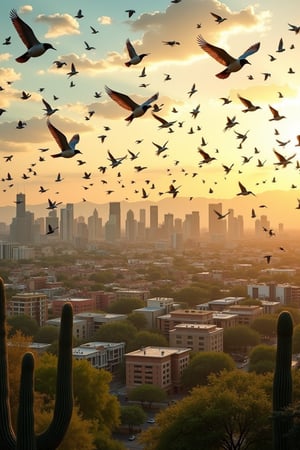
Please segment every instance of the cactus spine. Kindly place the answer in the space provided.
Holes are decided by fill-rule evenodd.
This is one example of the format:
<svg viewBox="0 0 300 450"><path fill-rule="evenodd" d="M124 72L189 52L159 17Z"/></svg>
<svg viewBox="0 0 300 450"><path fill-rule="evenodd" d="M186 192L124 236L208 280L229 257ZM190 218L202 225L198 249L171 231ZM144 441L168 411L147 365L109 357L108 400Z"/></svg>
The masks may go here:
<svg viewBox="0 0 300 450"><path fill-rule="evenodd" d="M273 383L273 450L289 450L288 434L291 429L292 423L292 417L287 408L291 405L292 399L292 375L291 371L292 355L292 345L293 325L292 318L289 312L284 311L280 313L277 324L277 343L276 362Z"/></svg>
<svg viewBox="0 0 300 450"><path fill-rule="evenodd" d="M65 304L62 311L60 332L59 339L59 349L57 369L56 396L53 417L51 422L46 430L38 435L34 434L33 394L34 390L33 376L34 370L34 359L32 353L27 353L23 356L20 387L20 398L17 422L17 433L13 431L10 413L9 394L7 349L6 325L5 296L3 280L0 277L0 418L0 446L1 450L54 450L60 445L67 430L72 416L73 402L72 361L72 333L73 319L72 306L69 304Z"/></svg>

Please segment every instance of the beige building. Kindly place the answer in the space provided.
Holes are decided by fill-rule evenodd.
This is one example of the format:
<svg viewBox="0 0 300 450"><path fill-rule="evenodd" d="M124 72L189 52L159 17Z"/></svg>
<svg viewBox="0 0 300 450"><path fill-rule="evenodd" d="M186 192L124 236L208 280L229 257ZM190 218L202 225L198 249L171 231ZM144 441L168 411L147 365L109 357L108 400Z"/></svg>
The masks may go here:
<svg viewBox="0 0 300 450"><path fill-rule="evenodd" d="M213 324L189 324L183 323L175 326L175 328L169 331L169 340L170 346L184 348L189 347L196 352L204 351L223 352L223 329Z"/></svg>
<svg viewBox="0 0 300 450"><path fill-rule="evenodd" d="M258 317L264 313L263 307L256 305L251 305L247 306L243 305L234 305L236 306L232 306L227 309L229 310L223 311L228 313L235 314L238 316L238 325L249 325Z"/></svg>
<svg viewBox="0 0 300 450"><path fill-rule="evenodd" d="M94 367L98 369L104 369L114 373L118 368L122 362L124 358L125 348L125 343L123 342L118 343L102 342L90 342L81 345L78 347L73 348L72 353L74 358L80 360L86 360Z"/></svg>
<svg viewBox="0 0 300 450"><path fill-rule="evenodd" d="M170 394L180 391L181 385L181 376L184 369L188 366L190 358L190 348L162 347L149 347L151 346L125 354L126 376L126 389L130 390L142 384L149 384L158 386Z"/></svg>
<svg viewBox="0 0 300 450"><path fill-rule="evenodd" d="M169 338L169 332L177 325L181 323L204 324L213 324L213 312L211 311L189 309L181 310L183 309L178 309L157 318L157 327L162 333L165 337Z"/></svg>
<svg viewBox="0 0 300 450"><path fill-rule="evenodd" d="M14 295L8 304L7 311L8 315L12 316L19 315L25 315L30 317L36 320L39 326L43 326L47 320L48 314L48 303L46 294L36 293L20 293L16 295Z"/></svg>

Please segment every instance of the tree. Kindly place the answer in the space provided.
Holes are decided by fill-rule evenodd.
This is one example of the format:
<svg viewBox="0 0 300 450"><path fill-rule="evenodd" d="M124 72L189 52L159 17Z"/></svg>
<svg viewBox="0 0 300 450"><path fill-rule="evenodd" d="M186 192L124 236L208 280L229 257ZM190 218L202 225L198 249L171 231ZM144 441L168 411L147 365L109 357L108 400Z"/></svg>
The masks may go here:
<svg viewBox="0 0 300 450"><path fill-rule="evenodd" d="M164 450L168 448L175 450L192 450L197 448L208 450L222 449L227 450L237 450L246 449L257 450L261 449L262 441L264 450L271 450L271 425L270 421L271 401L264 388L263 378L256 375L240 371L234 371L228 372L224 371L219 375L213 375L209 377L209 385L194 388L189 395L182 400L160 412L156 417L156 424L141 434L140 438L146 450Z"/></svg>
<svg viewBox="0 0 300 450"><path fill-rule="evenodd" d="M152 346L167 347L169 346L167 339L162 335L155 332L145 330L143 331L139 331L136 335L134 340L131 345L128 349L128 351L132 351L138 349L142 347Z"/></svg>
<svg viewBox="0 0 300 450"><path fill-rule="evenodd" d="M256 318L251 324L251 328L259 333L261 336L272 337L276 335L276 328L277 318L273 315L266 314Z"/></svg>
<svg viewBox="0 0 300 450"><path fill-rule="evenodd" d="M228 352L228 353L237 351L241 351L246 352L248 348L260 344L260 336L258 332L254 330L247 326L240 325L233 328L228 328L224 330L224 340L223 338L224 351Z"/></svg>
<svg viewBox="0 0 300 450"><path fill-rule="evenodd" d="M142 300L138 298L126 298L128 299L124 299L116 300L110 304L108 308L108 312L118 314L128 314L132 312L135 309L141 308L145 306L145 302Z"/></svg>
<svg viewBox="0 0 300 450"><path fill-rule="evenodd" d="M134 427L138 427L145 422L146 418L146 415L143 409L138 405L131 405L127 406L121 406L121 424L124 425L128 426L128 432L132 432Z"/></svg>
<svg viewBox="0 0 300 450"><path fill-rule="evenodd" d="M273 347L266 345L258 345L252 349L249 355L249 366L248 370L251 372L255 372L258 374L262 374L268 372L273 372L275 367L276 351L275 347Z"/></svg>
<svg viewBox="0 0 300 450"><path fill-rule="evenodd" d="M153 402L163 402L165 401L167 397L166 393L163 389L156 385L148 384L143 384L134 388L130 391L128 396L130 400L136 401L140 401L142 405L143 404L148 403L150 407Z"/></svg>
<svg viewBox="0 0 300 450"><path fill-rule="evenodd" d="M235 364L233 360L229 355L222 352L198 352L192 359L190 363L187 368L183 371L182 378L182 382L185 388L189 389L198 385L202 385L207 383L209 375L212 373L219 373L223 370L235 370Z"/></svg>
<svg viewBox="0 0 300 450"><path fill-rule="evenodd" d="M93 338L97 341L116 342L124 342L127 344L133 341L136 335L137 331L133 324L126 320L121 321L117 321L105 324L100 327L96 332Z"/></svg>
<svg viewBox="0 0 300 450"><path fill-rule="evenodd" d="M26 336L31 336L31 337L35 335L39 327L37 321L34 319L26 315L14 315L16 316L11 316L7 318L7 322L10 328L9 331L9 337L16 333L16 331L20 331Z"/></svg>
<svg viewBox="0 0 300 450"><path fill-rule="evenodd" d="M47 325L42 327L41 327L34 336L35 342L52 344L53 342L57 341L59 333L59 328L55 326Z"/></svg>
<svg viewBox="0 0 300 450"><path fill-rule="evenodd" d="M293 353L300 353L300 325L298 325L294 327L293 338Z"/></svg>
<svg viewBox="0 0 300 450"><path fill-rule="evenodd" d="M144 314L143 314L136 312L132 312L132 313L128 315L127 320L134 325L137 330L145 329L147 326L147 320Z"/></svg>

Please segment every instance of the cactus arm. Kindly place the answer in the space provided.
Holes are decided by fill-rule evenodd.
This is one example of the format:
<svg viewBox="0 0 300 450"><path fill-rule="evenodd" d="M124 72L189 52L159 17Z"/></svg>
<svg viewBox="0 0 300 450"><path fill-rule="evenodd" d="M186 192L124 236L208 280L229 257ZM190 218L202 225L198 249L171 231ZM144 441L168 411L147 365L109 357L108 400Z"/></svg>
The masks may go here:
<svg viewBox="0 0 300 450"><path fill-rule="evenodd" d="M0 277L0 419L0 448L3 450L11 450L15 449L16 439L12 426L10 412L9 393L8 370L8 364L6 339L6 326L5 322L6 316L6 307L4 285L3 281Z"/></svg>
<svg viewBox="0 0 300 450"><path fill-rule="evenodd" d="M72 306L67 303L63 306L59 339L59 347L57 371L56 392L56 397L54 411L52 420L49 426L44 432L37 436L37 450L52 450L58 447L62 440L68 428L71 419L73 406L73 393L72 370L72 331L73 321Z"/></svg>
<svg viewBox="0 0 300 450"><path fill-rule="evenodd" d="M274 450L289 450L288 434L292 425L292 418L287 409L290 405L292 401L292 375L291 371L292 355L292 345L293 325L292 318L289 312L282 311L279 316L277 326L277 341L276 362L273 383L273 446Z"/></svg>
<svg viewBox="0 0 300 450"><path fill-rule="evenodd" d="M32 353L26 353L23 358L22 363L21 380L20 384L19 405L17 423L17 435L16 450L36 450L36 437L34 431L34 418L33 405L34 399L33 382L34 360Z"/></svg>

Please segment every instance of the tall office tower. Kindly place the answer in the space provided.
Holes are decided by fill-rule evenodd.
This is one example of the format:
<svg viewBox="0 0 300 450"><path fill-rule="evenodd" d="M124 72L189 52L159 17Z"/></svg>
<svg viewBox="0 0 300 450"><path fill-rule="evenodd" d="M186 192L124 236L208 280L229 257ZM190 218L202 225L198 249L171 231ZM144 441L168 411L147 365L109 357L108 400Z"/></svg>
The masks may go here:
<svg viewBox="0 0 300 450"><path fill-rule="evenodd" d="M186 239L190 239L198 241L200 238L200 218L199 213L198 211L194 211L190 214L185 214L185 219L183 225L183 230L184 238Z"/></svg>
<svg viewBox="0 0 300 450"><path fill-rule="evenodd" d="M74 205L70 203L67 203L65 208L62 208L60 212L61 213L60 222L60 234L61 240L65 241L66 242L72 242L74 237Z"/></svg>
<svg viewBox="0 0 300 450"><path fill-rule="evenodd" d="M109 221L113 223L114 223L114 227L115 229L114 231L115 239L120 239L121 235L121 211L120 202L110 202L109 205Z"/></svg>
<svg viewBox="0 0 300 450"><path fill-rule="evenodd" d="M267 217L266 215L261 215L260 218L255 221L255 234L261 236L267 231L270 229L270 222Z"/></svg>
<svg viewBox="0 0 300 450"><path fill-rule="evenodd" d="M150 208L150 236L151 238L155 238L157 236L158 228L158 206L156 205L151 205Z"/></svg>
<svg viewBox="0 0 300 450"><path fill-rule="evenodd" d="M125 226L125 235L127 240L131 242L135 241L137 237L137 228L138 226L137 222L134 218L134 214L132 210L128 210L126 217Z"/></svg>
<svg viewBox="0 0 300 450"><path fill-rule="evenodd" d="M174 215L170 213L168 213L164 215L164 221L163 225L164 237L170 237L174 230Z"/></svg>
<svg viewBox="0 0 300 450"><path fill-rule="evenodd" d="M32 241L32 235L33 229L34 217L33 213L26 212L26 201L25 194L19 193L16 196L16 216L12 220L10 227L10 236L11 240L16 242L23 243L27 243Z"/></svg>
<svg viewBox="0 0 300 450"><path fill-rule="evenodd" d="M220 220L215 212L215 210L222 214L222 203L217 203L215 204L210 204L208 205L209 209L208 214L208 225L209 235L211 240L216 242L224 240L226 236L227 226L226 227L227 223L226 220L222 219Z"/></svg>
<svg viewBox="0 0 300 450"><path fill-rule="evenodd" d="M137 238L142 241L145 240L146 234L146 210L144 209L140 209L139 212L139 221L137 224Z"/></svg>
<svg viewBox="0 0 300 450"><path fill-rule="evenodd" d="M95 208L92 215L88 217L88 240L91 241L95 241L101 239L102 235L102 220L103 219L99 218L97 209Z"/></svg>
<svg viewBox="0 0 300 450"><path fill-rule="evenodd" d="M48 217L46 217L46 232L47 232L49 228L49 224L55 231L50 236L54 238L58 238L59 234L58 228L59 224L59 221L57 215L57 210L55 209L51 210L50 210L48 214Z"/></svg>
<svg viewBox="0 0 300 450"><path fill-rule="evenodd" d="M182 233L183 229L183 225L182 220L181 218L175 218L174 223L174 232L177 233Z"/></svg>

